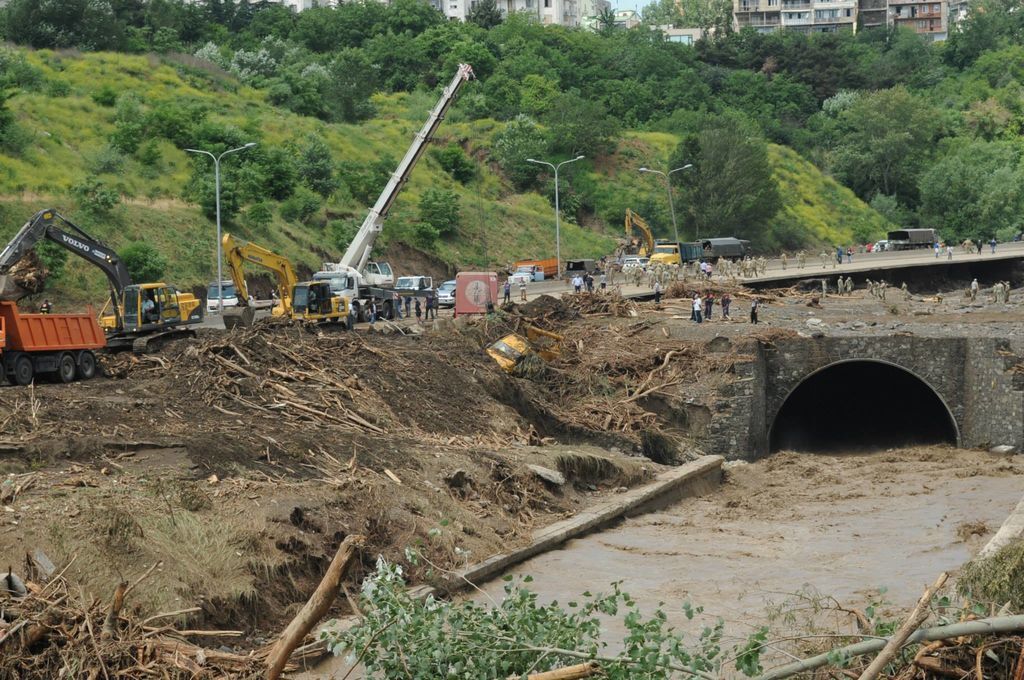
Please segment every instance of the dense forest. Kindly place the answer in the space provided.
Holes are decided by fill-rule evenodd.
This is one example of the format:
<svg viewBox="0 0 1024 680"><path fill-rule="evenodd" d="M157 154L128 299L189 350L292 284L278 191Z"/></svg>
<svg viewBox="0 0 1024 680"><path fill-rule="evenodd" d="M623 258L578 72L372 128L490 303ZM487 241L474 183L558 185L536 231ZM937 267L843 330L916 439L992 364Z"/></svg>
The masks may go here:
<svg viewBox="0 0 1024 680"><path fill-rule="evenodd" d="M911 32L882 29L833 34L731 32L721 25L715 35L692 46L669 42L651 24L624 31L605 20L596 32L539 25L526 16L501 17L491 1L480 3L468 23L450 22L421 0L355 3L294 13L278 4L224 0L187 4L177 0L12 0L0 13L0 30L11 43L40 50L74 50L175 55L175 62L200 90L224 73L239 87L256 90L268 105L329 124L360 125L380 115L381 94L402 93L434 97L462 61L473 65L477 79L462 94L452 121L496 121L486 144L450 144L433 155L456 183L481 182L480 169L497 172L515 191L552 193L549 175L525 158L566 159L582 154L586 161L566 167L561 206L566 217L581 224L619 221L623 205L587 173L628 153L633 133L663 133L675 141L663 163L673 168L692 162L694 169L673 175L683 230L746 236L765 249L806 247L829 239L778 217L784 206L771 158L785 145L849 188L886 219L864 219L844 226L855 241L874 238L887 223L936 227L946 239L1013 237L1021 231L1024 200L1021 131L1024 120L1024 14L1009 0L982 0L945 43L929 43ZM229 218L243 213L250 222L269 221L275 205L286 218L304 219L337 199L367 206L375 195L395 158L359 163L335 159L314 132L297 145L269 147L243 157L231 168L225 204ZM121 158L152 166L159 141L224 149L244 142L259 131L210 119L203 107L186 97L154 103L138 93L121 93L114 81L91 96L110 109L114 127L109 137L109 163ZM44 78L17 49L0 52L0 143L3 153L16 158L31 142L11 109L20 92L42 91L61 97L61 80ZM438 188L423 197L411 239L426 248L457 231L460 207L455 193ZM212 183L197 159L183 196L212 209ZM98 178L76 184L79 199L99 209L115 199ZM353 216L330 223L332 238L344 244L359 220ZM642 210L667 223L662 197L654 193ZM663 22L665 12L644 13Z"/></svg>

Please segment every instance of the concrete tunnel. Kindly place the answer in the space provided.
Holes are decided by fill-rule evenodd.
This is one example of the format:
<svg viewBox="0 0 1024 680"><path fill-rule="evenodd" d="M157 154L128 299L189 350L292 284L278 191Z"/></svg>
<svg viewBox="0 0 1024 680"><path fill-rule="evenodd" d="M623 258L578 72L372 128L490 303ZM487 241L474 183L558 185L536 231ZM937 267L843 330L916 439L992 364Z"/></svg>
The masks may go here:
<svg viewBox="0 0 1024 680"><path fill-rule="evenodd" d="M951 411L935 390L917 375L892 363L876 360L848 360L828 365L808 375L788 394L771 423L768 435L770 452L788 450L828 452L833 451L873 450L924 444L959 444L959 431Z"/></svg>

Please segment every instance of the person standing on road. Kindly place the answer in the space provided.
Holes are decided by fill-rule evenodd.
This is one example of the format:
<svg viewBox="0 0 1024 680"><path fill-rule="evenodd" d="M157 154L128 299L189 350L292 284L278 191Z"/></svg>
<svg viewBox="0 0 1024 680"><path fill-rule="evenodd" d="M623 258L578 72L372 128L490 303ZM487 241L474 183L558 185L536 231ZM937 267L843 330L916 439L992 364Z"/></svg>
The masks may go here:
<svg viewBox="0 0 1024 680"><path fill-rule="evenodd" d="M992 237L989 243L991 249L991 253L995 255L996 251L997 241L995 237Z"/></svg>
<svg viewBox="0 0 1024 680"><path fill-rule="evenodd" d="M692 317L695 322L699 324L702 323L702 301L698 293L693 293L692 310Z"/></svg>
<svg viewBox="0 0 1024 680"><path fill-rule="evenodd" d="M405 297L404 303L405 309L405 315L407 318L411 318L411 309L412 297Z"/></svg>
<svg viewBox="0 0 1024 680"><path fill-rule="evenodd" d="M852 246L848 246L846 252L847 258L847 262L848 264L852 264L853 256L853 250Z"/></svg>
<svg viewBox="0 0 1024 680"><path fill-rule="evenodd" d="M602 271L600 275L599 282L601 292L602 291L606 291L607 287L607 276L605 272L606 271Z"/></svg>
<svg viewBox="0 0 1024 680"><path fill-rule="evenodd" d="M706 295L704 299L704 306L705 310L704 319L709 322L712 318L712 315L714 303L714 295L709 291Z"/></svg>
<svg viewBox="0 0 1024 680"><path fill-rule="evenodd" d="M421 305L419 297L416 297L414 306L416 319L417 319L417 323L421 323L422 311Z"/></svg>
<svg viewBox="0 0 1024 680"><path fill-rule="evenodd" d="M781 267L784 272L787 268L787 265L788 259L787 255L784 251L780 256L781 266Z"/></svg>
<svg viewBox="0 0 1024 680"><path fill-rule="evenodd" d="M521 278L519 283L520 301L525 303L527 300L527 281L525 278Z"/></svg>
<svg viewBox="0 0 1024 680"><path fill-rule="evenodd" d="M723 320L730 320L729 311L732 299L729 293L724 293L721 299L722 314Z"/></svg>
<svg viewBox="0 0 1024 680"><path fill-rule="evenodd" d="M940 256L940 251L941 247L939 242L936 241L934 245L934 254L937 260Z"/></svg>
<svg viewBox="0 0 1024 680"><path fill-rule="evenodd" d="M757 298L754 298L751 303L750 318L750 324L758 324L758 312L759 302Z"/></svg>
<svg viewBox="0 0 1024 680"><path fill-rule="evenodd" d="M654 297L656 306L659 306L660 304L662 289L660 281L656 280L654 284Z"/></svg>
<svg viewBox="0 0 1024 680"><path fill-rule="evenodd" d="M970 287L970 298L972 302L976 301L979 289L979 285L976 278L971 281Z"/></svg>
<svg viewBox="0 0 1024 680"><path fill-rule="evenodd" d="M952 260L953 256L953 250L954 250L952 245L947 245L946 249L947 259L948 260Z"/></svg>
<svg viewBox="0 0 1024 680"><path fill-rule="evenodd" d="M503 287L503 303L506 304L511 302L511 282L508 280L506 280Z"/></svg>
<svg viewBox="0 0 1024 680"><path fill-rule="evenodd" d="M432 291L428 291L426 296L425 307L425 320L429 320L432 318L436 321L436 313L434 309L434 299Z"/></svg>
<svg viewBox="0 0 1024 680"><path fill-rule="evenodd" d="M572 284L576 294L580 293L582 291L583 281L579 275L575 275L572 280Z"/></svg>

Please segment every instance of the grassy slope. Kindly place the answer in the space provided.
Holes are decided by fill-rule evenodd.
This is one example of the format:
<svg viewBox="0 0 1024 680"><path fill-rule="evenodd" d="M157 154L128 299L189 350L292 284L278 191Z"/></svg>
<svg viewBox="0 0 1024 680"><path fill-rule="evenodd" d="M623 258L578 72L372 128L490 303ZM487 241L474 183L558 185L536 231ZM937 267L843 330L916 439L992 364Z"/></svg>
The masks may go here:
<svg viewBox="0 0 1024 680"><path fill-rule="evenodd" d="M820 172L815 166L788 147L769 145L769 155L783 200L783 208L772 221L772 230L776 233L810 233L815 241L827 244L842 245L884 238L886 231L897 228L854 195L852 191Z"/></svg>
<svg viewBox="0 0 1024 680"><path fill-rule="evenodd" d="M90 95L107 84L119 92L133 92L147 105L187 98L208 107L209 119L244 129L264 144L300 143L313 131L323 136L337 160L372 162L384 154L399 160L434 102L434 94L423 93L376 96L377 117L358 125L330 125L267 105L261 92L242 86L226 75L184 69L159 57L116 54L62 54L40 51L25 53L47 80L65 81L71 89L65 98L32 91L18 95L11 103L23 128L32 133L33 143L20 158L0 155L0 239L8 238L34 211L52 204L116 248L132 240L147 240L168 256L171 266L165 278L183 287L206 283L214 270L214 228L197 207L181 200L182 189L191 174L191 162L186 153L163 140L161 170L149 173L131 158L120 175L103 177L127 196L109 219L89 219L77 207L67 191L88 174L89 160L105 147L113 126L114 109L95 104ZM479 161L478 178L465 187L451 179L428 153L421 161L393 208L384 237L409 242L420 196L429 187L449 187L460 196L462 219L460 236L436 244L437 256L464 267L492 266L527 257L553 255L553 211L547 199L538 193L515 194L484 160ZM611 157L579 165L580 179L598 187L597 213L586 228L562 221L563 257L593 257L611 250L625 208L650 205L652 214L663 201L659 184L634 170L641 165L662 166L677 142L673 136L661 133L629 133ZM882 220L854 197L790 151L776 146L772 154L788 206L778 221L787 228L805 230L828 242L848 235L850 220ZM239 223L225 227L311 267L318 267L323 255L340 256L340 250L322 230L323 217L308 225L286 223L278 216L270 227L251 233ZM486 159L486 149L502 124L491 120L463 121L456 111L439 129L439 142L458 141L477 159ZM98 272L74 260L56 294L77 300L101 295L103 284ZM326 206L333 216L363 217L367 208L340 194ZM652 223L667 236L667 218L655 214Z"/></svg>

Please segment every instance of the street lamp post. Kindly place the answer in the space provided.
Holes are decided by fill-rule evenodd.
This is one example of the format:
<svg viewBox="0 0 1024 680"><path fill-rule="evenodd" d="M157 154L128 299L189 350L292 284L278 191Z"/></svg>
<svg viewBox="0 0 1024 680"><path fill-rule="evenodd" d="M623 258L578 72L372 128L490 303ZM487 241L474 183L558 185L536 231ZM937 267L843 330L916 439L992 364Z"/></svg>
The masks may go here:
<svg viewBox="0 0 1024 680"><path fill-rule="evenodd" d="M665 178L675 238L676 243L679 243L679 238L673 199L670 177L673 173L693 168L693 164L687 164L683 166L672 170L667 173L660 171L651 169L644 167L638 168L641 173L649 173L661 175ZM697 226L697 232L696 237L699 241L699 226Z"/></svg>
<svg viewBox="0 0 1024 680"><path fill-rule="evenodd" d="M560 238L560 218L559 191L558 172L562 165L582 160L585 156L581 155L574 158L561 162L556 165L549 162L528 158L527 162L548 166L552 168L554 172L555 194L555 210L556 232L556 257L557 277L561 278Z"/></svg>
<svg viewBox="0 0 1024 680"><path fill-rule="evenodd" d="M230 149L217 156L208 151L188 148L184 150L191 153L208 155L215 162L215 187L216 221L217 284L218 300L218 313L223 314L223 285L222 262L221 223L220 178L220 162L222 158L230 154L246 150L256 146L256 143L250 142L241 147Z"/></svg>

